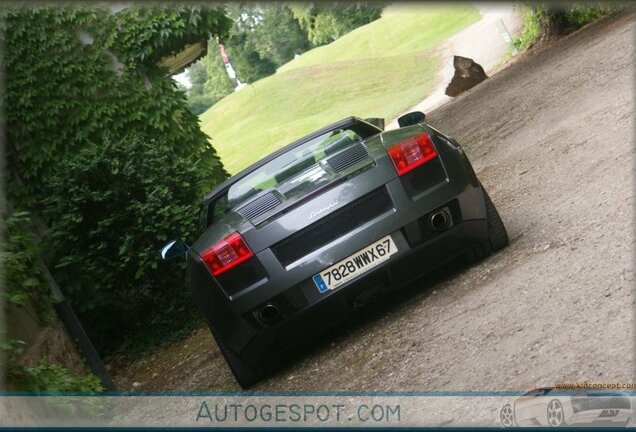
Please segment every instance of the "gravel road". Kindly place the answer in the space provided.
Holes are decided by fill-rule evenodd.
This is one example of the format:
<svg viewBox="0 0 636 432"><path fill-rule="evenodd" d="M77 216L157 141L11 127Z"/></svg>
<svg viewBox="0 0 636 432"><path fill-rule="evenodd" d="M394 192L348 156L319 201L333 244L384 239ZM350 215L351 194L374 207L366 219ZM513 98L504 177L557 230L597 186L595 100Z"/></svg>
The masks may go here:
<svg viewBox="0 0 636 432"><path fill-rule="evenodd" d="M321 339L278 374L254 387L258 390L522 390L564 382L636 382L634 310L634 76L634 40L636 16L632 13L605 20L525 55L478 86L427 115L429 123L460 141L505 221L511 241L510 247L470 267L446 268ZM207 329L200 329L185 340L169 346L118 371L115 378L122 389L173 390L238 389Z"/></svg>

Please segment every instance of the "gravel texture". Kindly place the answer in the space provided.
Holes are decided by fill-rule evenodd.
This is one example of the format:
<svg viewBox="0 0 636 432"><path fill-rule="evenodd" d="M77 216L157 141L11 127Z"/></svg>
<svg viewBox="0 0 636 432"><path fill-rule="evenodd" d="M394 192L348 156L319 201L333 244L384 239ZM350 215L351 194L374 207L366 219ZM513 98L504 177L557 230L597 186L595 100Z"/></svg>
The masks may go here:
<svg viewBox="0 0 636 432"><path fill-rule="evenodd" d="M507 226L511 244L506 249L474 265L444 269L325 336L277 374L255 386L256 390L522 390L564 382L636 382L634 311L634 46L635 15L631 13L603 20L554 43L523 55L488 80L427 115L430 124L457 139L463 146ZM150 390L238 389L207 329L200 329L186 339L166 347L114 373L121 389Z"/></svg>

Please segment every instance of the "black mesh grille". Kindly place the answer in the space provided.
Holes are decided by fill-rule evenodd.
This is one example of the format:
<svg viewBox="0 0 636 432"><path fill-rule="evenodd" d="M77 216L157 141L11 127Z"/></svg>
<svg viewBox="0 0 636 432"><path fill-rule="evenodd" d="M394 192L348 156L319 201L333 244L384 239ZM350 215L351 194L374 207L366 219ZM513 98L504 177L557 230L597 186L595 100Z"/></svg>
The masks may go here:
<svg viewBox="0 0 636 432"><path fill-rule="evenodd" d="M235 211L248 220L252 221L251 220L263 214L273 208L281 204L281 200L273 193L271 192L264 195L240 208Z"/></svg>
<svg viewBox="0 0 636 432"><path fill-rule="evenodd" d="M363 144L359 143L344 151L328 158L327 162L337 174L364 160L369 160L369 155L367 150Z"/></svg>
<svg viewBox="0 0 636 432"><path fill-rule="evenodd" d="M401 178L403 185L407 193L411 198L420 193L445 180L446 179L446 175L439 157L432 160L404 175Z"/></svg>
<svg viewBox="0 0 636 432"><path fill-rule="evenodd" d="M576 412L591 410L606 409L630 409L630 401L628 397L614 396L616 397L597 396L599 397L579 398L573 398L572 403L573 411Z"/></svg>
<svg viewBox="0 0 636 432"><path fill-rule="evenodd" d="M217 277L217 280L228 296L232 296L259 281L266 278L267 276L265 269L256 257L253 258L235 267L228 270Z"/></svg>
<svg viewBox="0 0 636 432"><path fill-rule="evenodd" d="M393 204L386 188L382 187L358 199L307 227L299 231L282 241L274 245L271 249L283 266L286 266L365 223L392 209Z"/></svg>

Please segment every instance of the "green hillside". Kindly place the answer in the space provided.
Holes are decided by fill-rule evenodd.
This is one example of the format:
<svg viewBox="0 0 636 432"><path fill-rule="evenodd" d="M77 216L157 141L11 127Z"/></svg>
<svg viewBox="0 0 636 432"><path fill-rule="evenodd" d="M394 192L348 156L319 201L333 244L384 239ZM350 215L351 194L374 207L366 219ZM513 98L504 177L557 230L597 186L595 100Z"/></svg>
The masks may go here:
<svg viewBox="0 0 636 432"><path fill-rule="evenodd" d="M234 173L299 137L329 123L350 115L362 117L391 117L423 99L430 89L441 64L436 48L451 35L479 19L479 13L475 8L467 6L460 7L407 4L389 7L379 20L359 28L328 45L311 50L280 68L276 74L256 82L236 93L229 95L200 116L203 130L212 137L212 142L229 172Z"/></svg>

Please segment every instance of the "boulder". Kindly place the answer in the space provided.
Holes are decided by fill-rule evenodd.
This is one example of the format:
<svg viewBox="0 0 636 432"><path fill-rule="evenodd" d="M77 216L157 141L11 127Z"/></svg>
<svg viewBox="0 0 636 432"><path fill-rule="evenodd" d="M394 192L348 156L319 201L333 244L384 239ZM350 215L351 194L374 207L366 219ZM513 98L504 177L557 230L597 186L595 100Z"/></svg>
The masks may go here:
<svg viewBox="0 0 636 432"><path fill-rule="evenodd" d="M488 78L482 66L475 62L469 58L458 56L454 56L453 62L455 69L454 75L451 81L445 90L445 94L449 96L454 97L473 87Z"/></svg>

